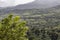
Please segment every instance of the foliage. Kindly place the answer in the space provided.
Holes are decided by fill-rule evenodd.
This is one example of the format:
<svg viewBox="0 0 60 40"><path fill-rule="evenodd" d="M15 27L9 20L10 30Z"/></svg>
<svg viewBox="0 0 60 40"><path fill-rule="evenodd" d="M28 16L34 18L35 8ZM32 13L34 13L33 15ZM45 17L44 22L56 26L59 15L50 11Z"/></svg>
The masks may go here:
<svg viewBox="0 0 60 40"><path fill-rule="evenodd" d="M39 28L35 29L37 28L30 29L27 34L29 39L30 40L60 40L59 36L60 38L59 34L60 36L60 27L56 27L50 28L52 27L48 28L40 28L42 29Z"/></svg>
<svg viewBox="0 0 60 40"><path fill-rule="evenodd" d="M14 16L13 18L13 15L9 15L9 16L5 18L0 21L0 40L28 40L26 36L26 31L27 33L28 27L26 26L26 22L25 21L21 21L19 16Z"/></svg>
<svg viewBox="0 0 60 40"><path fill-rule="evenodd" d="M7 13L10 12L8 13L13 12L15 16L16 15L20 15L22 19L26 20L27 22L27 26L29 26L30 27L28 32L26 33L29 35L27 35L29 39L30 40L51 40L51 39L50 35L47 35L51 32L53 31L51 30L55 30L55 34L56 32L59 36L58 35L58 40L60 40L60 26L59 27L57 26L60 25L60 12L60 8L59 7L57 8L53 7L55 8L50 9L52 8L44 9L27 9L23 10L17 9L9 11L6 11L5 9L4 13L1 9L0 14L1 16L2 14L2 16ZM45 29L45 33L40 31L43 30L44 30ZM57 28L55 28L56 26ZM44 28L44 29L43 29L43 28Z"/></svg>

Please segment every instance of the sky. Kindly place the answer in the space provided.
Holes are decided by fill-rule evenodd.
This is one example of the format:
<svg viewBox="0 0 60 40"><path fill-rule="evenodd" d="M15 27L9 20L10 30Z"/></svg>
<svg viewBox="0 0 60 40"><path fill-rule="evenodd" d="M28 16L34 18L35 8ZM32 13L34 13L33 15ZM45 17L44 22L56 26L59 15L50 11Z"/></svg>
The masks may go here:
<svg viewBox="0 0 60 40"><path fill-rule="evenodd" d="M35 1L33 0L0 0L0 7L3 7L14 6L21 4L24 4Z"/></svg>
<svg viewBox="0 0 60 40"><path fill-rule="evenodd" d="M27 3L35 1L35 0L4 0L0 0L0 7L7 7L14 6L22 4L27 4ZM60 0L37 0L39 1L36 0L36 1L36 2L42 4L40 3L46 4L50 4L48 3L53 4L60 4Z"/></svg>

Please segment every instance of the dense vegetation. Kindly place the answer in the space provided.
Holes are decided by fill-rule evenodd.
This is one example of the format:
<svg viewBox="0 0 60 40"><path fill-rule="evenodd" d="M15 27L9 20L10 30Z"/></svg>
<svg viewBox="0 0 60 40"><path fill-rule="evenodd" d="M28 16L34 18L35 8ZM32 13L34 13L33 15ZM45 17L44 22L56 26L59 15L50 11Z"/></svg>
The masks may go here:
<svg viewBox="0 0 60 40"><path fill-rule="evenodd" d="M4 18L1 20L0 21L0 40L28 40L26 33L28 29L27 25L26 27L26 22L25 21L21 21L19 16L14 16L13 18L13 15L9 15L8 17Z"/></svg>
<svg viewBox="0 0 60 40"><path fill-rule="evenodd" d="M7 14L7 13L11 13L12 12L14 13L14 15L20 15L21 16L21 19L25 20L25 21L27 21L27 24L26 24L29 28L28 32L27 32L27 36L29 40L60 40L60 7L57 8L50 8L50 9L25 9L25 10L15 9L15 10L8 10L8 11L5 10L5 11L3 10L4 12L2 12L2 10L0 12L1 13L1 16L5 17L3 15L6 13ZM53 34L54 34L54 35ZM52 36L53 35L53 36Z"/></svg>
<svg viewBox="0 0 60 40"><path fill-rule="evenodd" d="M27 34L28 34L28 38L29 38L29 40L60 40L60 30L59 29L60 29L60 26L59 25L60 25L60 16L59 15L60 15L60 11L58 9L57 10L54 9L54 10L51 9L49 10L47 9L47 11L46 10L41 11L41 10L38 9L35 10L34 8L33 10L30 9L30 10L25 10L25 11L23 11L24 13L21 14L22 16L21 17L22 19L26 20L28 24L26 25L30 27L30 29ZM54 37L51 38L50 35L52 36L52 34L56 34L56 36L54 35L55 36L55 38ZM41 30L44 30L45 29L45 31L44 32L41 32ZM49 34L51 34L49 35ZM58 11L57 10L58 10ZM54 31L53 31L54 30ZM52 38L53 38L53 39ZM56 39L55 39L56 38Z"/></svg>

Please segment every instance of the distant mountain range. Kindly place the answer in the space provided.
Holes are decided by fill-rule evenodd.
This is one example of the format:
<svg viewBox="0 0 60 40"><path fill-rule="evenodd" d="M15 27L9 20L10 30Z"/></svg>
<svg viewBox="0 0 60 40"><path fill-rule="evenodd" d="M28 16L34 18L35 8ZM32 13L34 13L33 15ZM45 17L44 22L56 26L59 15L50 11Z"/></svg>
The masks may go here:
<svg viewBox="0 0 60 40"><path fill-rule="evenodd" d="M34 8L38 9L43 8L48 8L53 7L57 5L60 5L60 2L59 4L60 1L55 1L51 0L35 0L35 1L30 3L21 5L18 5L14 8L19 9L30 9Z"/></svg>
<svg viewBox="0 0 60 40"><path fill-rule="evenodd" d="M58 0L35 0L35 1L25 4L19 5L12 7L8 7L6 8L13 9L32 9L33 8L37 9L44 8L42 9L47 8L48 8L56 6L56 5L60 5L60 1ZM1 8L0 7L0 9L1 9Z"/></svg>
<svg viewBox="0 0 60 40"><path fill-rule="evenodd" d="M12 11L17 12L15 11L20 12L21 10L28 9L48 9L48 10L53 8L54 9L60 9L60 1L55 1L57 0L53 1L55 0L47 0L49 1L45 0L35 0L35 1L27 4L19 5L11 7L1 8L0 9L0 15L1 13L5 13L14 12Z"/></svg>

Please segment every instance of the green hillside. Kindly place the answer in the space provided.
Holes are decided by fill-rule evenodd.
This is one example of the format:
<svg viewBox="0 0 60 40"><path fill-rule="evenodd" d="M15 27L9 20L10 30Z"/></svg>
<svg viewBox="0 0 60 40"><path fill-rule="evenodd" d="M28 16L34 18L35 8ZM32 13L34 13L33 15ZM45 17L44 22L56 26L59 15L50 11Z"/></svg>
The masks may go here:
<svg viewBox="0 0 60 40"><path fill-rule="evenodd" d="M48 40L52 39L48 36L50 35L47 35L47 32L53 32L54 29L55 33L57 33L59 35L58 40L60 40L60 7L52 7L54 8L42 9L29 9L21 10L17 9L13 10L7 10L9 11L3 10L4 11L0 10L0 15L1 17L0 18L2 18L6 16L8 14L6 13L11 13L12 14L13 12L14 15L18 15L22 17L20 18L24 20L28 22L27 23L26 25L30 28L28 32L27 31L27 36L29 39L30 40ZM41 32L41 30L44 30L44 32ZM45 37L46 37L46 38L45 39Z"/></svg>

